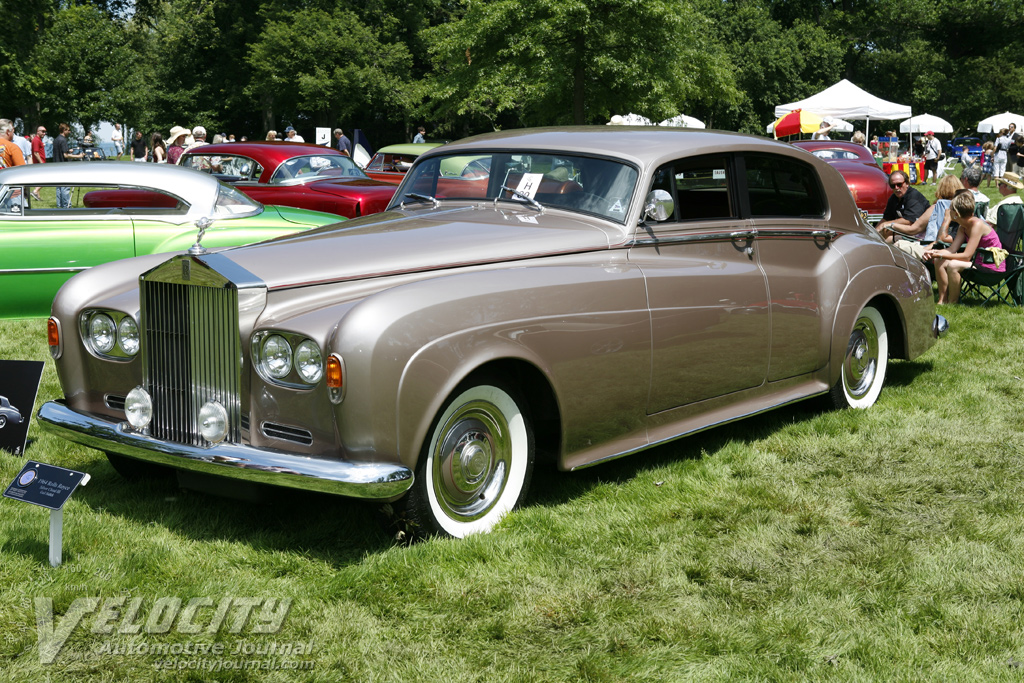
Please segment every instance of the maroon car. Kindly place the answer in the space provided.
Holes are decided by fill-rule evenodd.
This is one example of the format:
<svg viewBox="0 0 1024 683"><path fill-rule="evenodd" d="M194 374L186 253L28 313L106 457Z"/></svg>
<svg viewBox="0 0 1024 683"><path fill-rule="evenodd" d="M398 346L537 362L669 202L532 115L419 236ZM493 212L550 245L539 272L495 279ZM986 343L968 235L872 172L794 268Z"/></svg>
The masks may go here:
<svg viewBox="0 0 1024 683"><path fill-rule="evenodd" d="M257 142L210 144L191 149L180 157L179 165L211 173L223 181L233 185L254 199L264 204L296 207L332 213L352 218L379 212L385 209L394 193L396 185L370 178L347 156L332 148L301 143Z"/></svg>
<svg viewBox="0 0 1024 683"><path fill-rule="evenodd" d="M888 176L879 167L870 150L860 145L847 142L823 141L803 141L793 142L795 146L802 148L831 165L842 175L850 190L859 209L867 212L869 221L873 224L881 220L890 192L888 185Z"/></svg>

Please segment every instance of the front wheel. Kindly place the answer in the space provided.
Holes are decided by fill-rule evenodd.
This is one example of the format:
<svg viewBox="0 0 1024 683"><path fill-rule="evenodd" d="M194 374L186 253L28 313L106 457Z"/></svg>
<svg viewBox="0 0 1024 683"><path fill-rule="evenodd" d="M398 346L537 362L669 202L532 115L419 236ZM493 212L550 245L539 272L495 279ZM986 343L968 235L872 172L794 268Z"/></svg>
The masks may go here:
<svg viewBox="0 0 1024 683"><path fill-rule="evenodd" d="M460 386L435 420L431 433L422 450L413 487L404 501L407 514L417 533L428 535L440 534L458 538L491 530L503 516L521 504L527 492L534 462L534 438L524 402L516 390L496 382Z"/></svg>
<svg viewBox="0 0 1024 683"><path fill-rule="evenodd" d="M0 415L0 429L4 428L6 426L7 422L7 417L4 415Z"/></svg>
<svg viewBox="0 0 1024 683"><path fill-rule="evenodd" d="M888 358L888 337L884 319L878 310L871 306L867 306L861 312L854 325L843 360L841 376L829 393L835 407L864 409L874 404L879 395L885 380Z"/></svg>

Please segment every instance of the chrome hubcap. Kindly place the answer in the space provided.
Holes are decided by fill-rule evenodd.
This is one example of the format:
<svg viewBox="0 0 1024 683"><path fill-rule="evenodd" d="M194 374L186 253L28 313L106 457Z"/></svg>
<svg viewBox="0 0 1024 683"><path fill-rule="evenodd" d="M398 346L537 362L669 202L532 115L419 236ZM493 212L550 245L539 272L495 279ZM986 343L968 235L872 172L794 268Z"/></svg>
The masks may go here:
<svg viewBox="0 0 1024 683"><path fill-rule="evenodd" d="M878 333L872 321L865 317L860 317L857 322L851 334L844 363L844 382L848 394L855 398L859 398L867 394L874 381L878 366L879 354Z"/></svg>
<svg viewBox="0 0 1024 683"><path fill-rule="evenodd" d="M438 501L450 518L466 521L474 520L487 513L499 499L508 479L512 451L507 421L498 408L487 401L471 401L458 409L447 421L440 432L442 436L436 446L431 474Z"/></svg>

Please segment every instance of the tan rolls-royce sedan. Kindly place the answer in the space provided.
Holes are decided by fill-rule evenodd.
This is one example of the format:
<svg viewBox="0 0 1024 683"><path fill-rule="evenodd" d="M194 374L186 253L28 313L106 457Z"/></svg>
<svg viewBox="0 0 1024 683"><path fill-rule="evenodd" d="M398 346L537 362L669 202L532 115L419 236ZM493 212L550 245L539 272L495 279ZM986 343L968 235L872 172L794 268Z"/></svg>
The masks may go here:
<svg viewBox="0 0 1024 683"><path fill-rule="evenodd" d="M926 351L947 326L934 309L929 277L921 263L887 246L863 220L843 179L831 166L787 144L732 133L658 128L584 127L517 130L474 137L419 156L384 213L245 247L207 250L198 242L187 254L145 256L93 268L69 281L54 301L48 339L66 398L43 406L40 421L65 437L104 451L118 471L132 476L155 465L391 503L422 532L460 537L489 529L526 497L536 452L554 453L560 469L571 470L631 454L700 430L815 395L828 395L840 407L867 408L880 396L889 359L911 359Z"/></svg>

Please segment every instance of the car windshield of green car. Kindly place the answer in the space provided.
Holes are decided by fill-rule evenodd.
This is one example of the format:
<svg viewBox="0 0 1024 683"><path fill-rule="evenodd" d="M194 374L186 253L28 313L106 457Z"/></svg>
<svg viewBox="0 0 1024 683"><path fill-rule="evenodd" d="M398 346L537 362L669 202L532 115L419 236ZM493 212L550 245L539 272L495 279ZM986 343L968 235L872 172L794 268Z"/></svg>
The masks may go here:
<svg viewBox="0 0 1024 683"><path fill-rule="evenodd" d="M639 172L635 167L619 161L581 156L546 152L506 152L433 156L424 160L414 167L393 202L395 207L413 195L441 200L475 200L512 201L530 205L532 200L543 207L569 210L595 216L623 224L635 193Z"/></svg>

